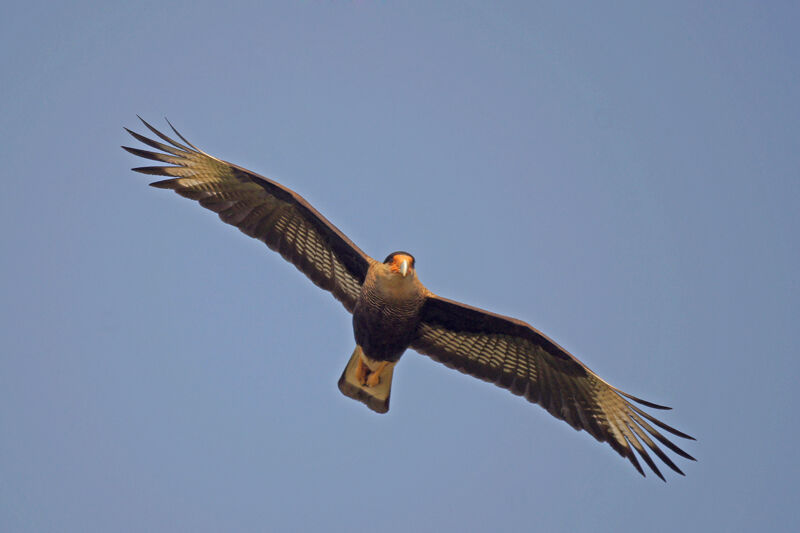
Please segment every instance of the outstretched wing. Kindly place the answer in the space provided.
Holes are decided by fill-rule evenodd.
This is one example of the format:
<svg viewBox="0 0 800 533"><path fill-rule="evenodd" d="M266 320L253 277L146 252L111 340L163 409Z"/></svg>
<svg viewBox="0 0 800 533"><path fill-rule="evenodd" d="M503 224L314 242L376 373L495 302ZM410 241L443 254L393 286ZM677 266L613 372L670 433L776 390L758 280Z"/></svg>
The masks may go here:
<svg viewBox="0 0 800 533"><path fill-rule="evenodd" d="M684 474L658 446L653 439L684 458L695 460L665 437L654 425L682 438L694 439L658 420L638 407L633 402L655 409L670 409L637 398L612 387L561 347L526 323L436 296L430 295L422 308L418 339L410 345L415 350L460 371L493 383L544 407L554 416L567 422L577 430L585 430L599 441L606 442L621 455L629 460L640 473L645 474L633 452L634 448L650 468L663 480L663 476L641 442L674 471Z"/></svg>
<svg viewBox="0 0 800 533"><path fill-rule="evenodd" d="M246 234L263 241L269 248L278 252L312 280L317 285L329 291L352 313L371 259L297 193L273 181L247 170L204 153L189 142L173 128L174 133L187 145L182 144L158 131L140 117L145 126L168 145L126 129L135 139L162 152L155 152L122 146L126 150L134 155L172 165L142 167L131 169L144 174L167 176L173 178L151 183L154 187L174 190L180 195L198 201L204 207L218 213L221 220L237 227Z"/></svg>

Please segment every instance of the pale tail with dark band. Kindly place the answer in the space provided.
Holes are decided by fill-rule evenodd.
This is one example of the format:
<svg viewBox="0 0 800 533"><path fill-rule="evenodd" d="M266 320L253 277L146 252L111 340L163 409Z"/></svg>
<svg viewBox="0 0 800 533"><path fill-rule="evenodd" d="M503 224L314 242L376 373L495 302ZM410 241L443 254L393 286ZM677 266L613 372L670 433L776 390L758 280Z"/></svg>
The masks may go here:
<svg viewBox="0 0 800 533"><path fill-rule="evenodd" d="M386 413L389 409L389 404L393 371L395 363L388 364L380 374L380 383L373 387L361 384L356 376L356 370L359 358L363 356L360 346L356 347L338 383L339 390L347 396L363 403L372 410L379 413ZM364 360L369 368L378 363L370 361L364 356Z"/></svg>

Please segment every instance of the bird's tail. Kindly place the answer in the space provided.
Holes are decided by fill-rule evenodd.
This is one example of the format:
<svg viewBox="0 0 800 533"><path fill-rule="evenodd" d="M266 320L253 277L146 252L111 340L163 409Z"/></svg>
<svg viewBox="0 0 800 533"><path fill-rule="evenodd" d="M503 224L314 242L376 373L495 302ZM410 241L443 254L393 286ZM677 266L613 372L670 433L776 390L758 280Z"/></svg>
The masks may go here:
<svg viewBox="0 0 800 533"><path fill-rule="evenodd" d="M338 383L339 390L347 396L363 403L372 410L379 413L386 413L389 409L389 403L393 371L395 363L384 363L382 368L380 368L381 363L370 359L365 356L360 346L356 347ZM380 381L377 385L371 386L362 383L362 378L358 376L359 362L367 367L362 369L362 377L365 370L367 375L375 371L379 373Z"/></svg>

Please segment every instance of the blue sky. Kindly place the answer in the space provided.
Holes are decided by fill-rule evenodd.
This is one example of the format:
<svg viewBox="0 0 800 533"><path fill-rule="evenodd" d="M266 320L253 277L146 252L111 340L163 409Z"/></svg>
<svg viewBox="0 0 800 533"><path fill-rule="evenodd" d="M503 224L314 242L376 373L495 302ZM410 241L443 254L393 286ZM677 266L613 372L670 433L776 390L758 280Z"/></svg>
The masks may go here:
<svg viewBox="0 0 800 533"><path fill-rule="evenodd" d="M676 531L797 531L796 383L798 374L800 149L798 6L789 2L643 3L331 2L233 2L16 4L5 7L0 23L3 189L0 199L0 339L0 530L7 531L411 531ZM519 398L408 351L395 373L391 412L380 417L338 393L336 382L354 345L349 314L277 255L187 200L146 186L148 178L129 171L141 163L118 147L133 142L121 127L139 128L136 113L162 127L166 115L189 140L210 153L271 177L298 191L368 253L379 258L399 248L414 253L422 282L441 295L526 320L556 340L612 384L643 398L675 407L663 420L699 438L685 447L699 462L678 461L688 476L641 477L610 449Z"/></svg>

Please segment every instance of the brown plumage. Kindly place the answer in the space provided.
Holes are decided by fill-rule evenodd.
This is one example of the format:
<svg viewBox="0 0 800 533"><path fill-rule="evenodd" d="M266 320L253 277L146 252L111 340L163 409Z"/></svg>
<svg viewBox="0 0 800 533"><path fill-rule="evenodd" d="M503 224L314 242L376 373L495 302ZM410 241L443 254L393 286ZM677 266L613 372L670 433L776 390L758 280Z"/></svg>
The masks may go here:
<svg viewBox="0 0 800 533"><path fill-rule="evenodd" d="M662 434L658 428L684 439L693 438L654 418L634 403L655 409L669 409L637 398L614 388L546 336L524 322L436 296L417 279L414 258L406 252L394 252L381 263L369 257L299 195L276 182L202 152L172 128L183 143L174 140L142 121L163 143L126 130L139 141L161 152L122 147L132 154L170 165L133 168L137 172L170 177L150 185L172 190L219 214L223 221L260 240L296 266L316 284L332 293L352 314L356 347L338 383L342 392L378 412L388 412L393 367L408 347L462 372L495 384L542 406L554 416L608 444L644 475L636 452L660 479L664 479L647 448L677 473L684 474L656 442L685 459L695 460Z"/></svg>

